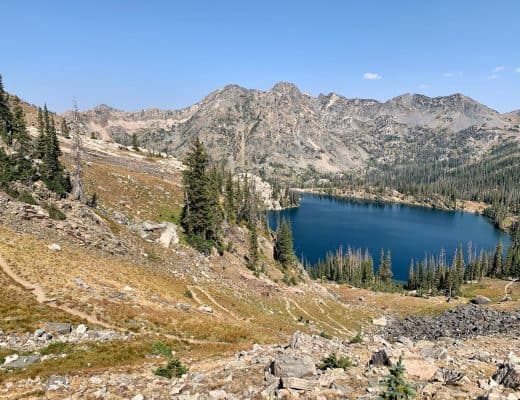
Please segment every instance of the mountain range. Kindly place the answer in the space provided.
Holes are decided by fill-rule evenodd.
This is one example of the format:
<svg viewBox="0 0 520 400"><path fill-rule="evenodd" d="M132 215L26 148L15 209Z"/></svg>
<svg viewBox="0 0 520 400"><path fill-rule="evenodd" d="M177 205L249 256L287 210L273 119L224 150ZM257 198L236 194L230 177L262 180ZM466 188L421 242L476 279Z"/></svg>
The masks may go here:
<svg viewBox="0 0 520 400"><path fill-rule="evenodd" d="M323 174L335 173L415 159L431 160L461 158L471 160L481 158L495 145L509 139L520 140L520 111L502 114L466 96L459 94L433 98L417 94L404 94L383 102L370 99L349 99L334 93L315 97L301 92L294 84L281 82L268 91L248 89L235 85L228 85L211 93L199 102L187 108L176 110L149 109L136 112L126 112L102 105L80 113L89 133L103 139L129 145L135 133L140 146L158 152L166 152L182 158L195 137L201 137L214 160L225 160L230 167L258 171L267 176L298 176L310 171Z"/></svg>

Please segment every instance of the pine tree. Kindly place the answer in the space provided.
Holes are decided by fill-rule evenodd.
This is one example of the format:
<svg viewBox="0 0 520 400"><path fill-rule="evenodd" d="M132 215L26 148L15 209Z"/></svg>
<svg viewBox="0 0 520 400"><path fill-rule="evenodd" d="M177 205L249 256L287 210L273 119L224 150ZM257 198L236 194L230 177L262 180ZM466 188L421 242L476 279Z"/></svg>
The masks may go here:
<svg viewBox="0 0 520 400"><path fill-rule="evenodd" d="M386 254L382 248L380 256L380 261L378 273L380 282L384 285L390 284L393 276L391 262L391 253L389 249Z"/></svg>
<svg viewBox="0 0 520 400"><path fill-rule="evenodd" d="M19 152L23 155L28 155L29 148L31 140L27 132L26 124L25 119L25 115L19 98L15 97L13 102L12 123L12 137L16 143L16 147Z"/></svg>
<svg viewBox="0 0 520 400"><path fill-rule="evenodd" d="M2 77L0 74L0 138L3 139L6 144L9 145L12 143L12 115L8 104L7 95L4 90Z"/></svg>
<svg viewBox="0 0 520 400"><path fill-rule="evenodd" d="M211 181L210 176L207 170L209 162L206 150L201 141L197 138L193 144L191 152L187 155L185 163L188 167L183 173L183 181L185 192L185 202L181 218L181 224L191 243L202 252L208 253L213 246L220 246L222 214L218 204L218 198Z"/></svg>
<svg viewBox="0 0 520 400"><path fill-rule="evenodd" d="M294 253L293 244L292 233L290 225L284 217L280 223L277 230L276 239L274 247L274 259L278 261L285 267L289 266L294 263L296 258Z"/></svg>
<svg viewBox="0 0 520 400"><path fill-rule="evenodd" d="M415 398L416 393L412 385L407 383L404 378L405 369L402 362L402 357L400 357L398 362L395 366L391 367L389 371L389 375L382 383L385 387L384 392L380 395L380 399L387 400L406 400Z"/></svg>
<svg viewBox="0 0 520 400"><path fill-rule="evenodd" d="M249 223L249 258L247 264L248 268L256 272L258 267L259 254L258 245L258 236L257 227L255 223Z"/></svg>
<svg viewBox="0 0 520 400"><path fill-rule="evenodd" d="M43 159L47 146L47 135L45 130L43 112L39 106L38 111L37 123L38 125L38 135L36 143L36 147L34 157L38 159Z"/></svg>
<svg viewBox="0 0 520 400"><path fill-rule="evenodd" d="M503 246L501 241L499 241L495 249L494 258L493 256L492 273L492 277L501 277L502 275L502 269L503 267L502 262L503 250Z"/></svg>
<svg viewBox="0 0 520 400"><path fill-rule="evenodd" d="M513 231L511 244L508 250L506 262L507 266L508 275L514 278L520 279L520 223L517 223L515 228Z"/></svg>
<svg viewBox="0 0 520 400"><path fill-rule="evenodd" d="M132 149L137 152L139 152L139 145L136 133L133 133L132 136Z"/></svg>
<svg viewBox="0 0 520 400"><path fill-rule="evenodd" d="M68 139L70 138L70 130L68 125L65 119L62 119L61 124L61 135Z"/></svg>

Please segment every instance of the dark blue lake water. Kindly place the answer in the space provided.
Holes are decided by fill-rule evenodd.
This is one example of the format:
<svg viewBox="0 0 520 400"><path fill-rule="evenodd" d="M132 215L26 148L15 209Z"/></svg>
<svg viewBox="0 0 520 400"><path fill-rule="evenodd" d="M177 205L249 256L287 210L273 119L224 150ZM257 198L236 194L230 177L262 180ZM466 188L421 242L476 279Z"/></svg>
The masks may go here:
<svg viewBox="0 0 520 400"><path fill-rule="evenodd" d="M510 240L507 234L496 229L487 218L470 213L435 210L421 207L353 201L325 196L303 194L300 208L269 212L270 228L275 229L277 217L284 217L290 220L292 226L295 251L299 258L313 264L326 256L327 252L336 250L339 246L367 249L372 254L375 267L379 262L379 255L381 248L390 249L392 253L392 264L394 279L406 280L411 258L422 260L426 254L438 254L442 247L446 252L449 263L457 247L462 243L465 252L469 241L479 254L480 249L493 249L500 239L507 246Z"/></svg>

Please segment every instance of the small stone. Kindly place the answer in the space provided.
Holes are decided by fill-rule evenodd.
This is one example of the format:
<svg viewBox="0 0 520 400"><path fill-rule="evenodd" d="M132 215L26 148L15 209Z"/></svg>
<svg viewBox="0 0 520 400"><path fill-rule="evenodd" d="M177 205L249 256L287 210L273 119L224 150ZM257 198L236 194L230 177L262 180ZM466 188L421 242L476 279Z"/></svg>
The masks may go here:
<svg viewBox="0 0 520 400"><path fill-rule="evenodd" d="M216 389L218 390L211 390L209 393L210 398L214 400L221 400L226 398L227 394L224 390L220 389Z"/></svg>
<svg viewBox="0 0 520 400"><path fill-rule="evenodd" d="M8 364L14 361L18 360L19 356L18 354L13 354L5 357L4 364Z"/></svg>
<svg viewBox="0 0 520 400"><path fill-rule="evenodd" d="M134 396L133 395L132 400L144 400L144 396L142 394L138 394Z"/></svg>
<svg viewBox="0 0 520 400"><path fill-rule="evenodd" d="M381 326L383 327L387 326L387 321L386 317L382 316L383 317L373 319L372 322L373 324L377 326Z"/></svg>
<svg viewBox="0 0 520 400"><path fill-rule="evenodd" d="M198 311L211 314L213 313L213 309L207 305L202 305L198 307Z"/></svg>
<svg viewBox="0 0 520 400"><path fill-rule="evenodd" d="M48 245L48 249L51 251L56 252L61 251L61 247L60 245L56 243L51 243L53 244Z"/></svg>
<svg viewBox="0 0 520 400"><path fill-rule="evenodd" d="M40 338L41 337L45 334L45 330L41 328L37 328L39 329L36 329L33 336L36 338Z"/></svg>
<svg viewBox="0 0 520 400"><path fill-rule="evenodd" d="M72 329L72 325L69 323L49 322L44 325L44 327L45 331L60 335L64 334L68 334L71 333Z"/></svg>

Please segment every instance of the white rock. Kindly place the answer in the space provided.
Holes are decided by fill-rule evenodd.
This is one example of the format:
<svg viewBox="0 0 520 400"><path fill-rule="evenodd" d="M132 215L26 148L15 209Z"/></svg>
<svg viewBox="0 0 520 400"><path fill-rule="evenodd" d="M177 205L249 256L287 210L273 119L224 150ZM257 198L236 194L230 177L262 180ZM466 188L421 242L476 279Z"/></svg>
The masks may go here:
<svg viewBox="0 0 520 400"><path fill-rule="evenodd" d="M220 389L216 390L213 390L209 392L210 399L217 400L225 399L227 395L227 394L224 390Z"/></svg>
<svg viewBox="0 0 520 400"><path fill-rule="evenodd" d="M51 243L53 244L48 245L48 248L49 250L54 252L61 251L61 247L60 245L56 243Z"/></svg>
<svg viewBox="0 0 520 400"><path fill-rule="evenodd" d="M76 331L75 329L76 334L82 335L86 333L88 329L87 325L81 324L77 326Z"/></svg>
<svg viewBox="0 0 520 400"><path fill-rule="evenodd" d="M6 356L5 358L4 365L8 364L14 361L18 360L19 356L18 354L13 354L9 356Z"/></svg>
<svg viewBox="0 0 520 400"><path fill-rule="evenodd" d="M373 319L372 322L374 325L379 326L385 327L387 324L387 320L383 315L382 317Z"/></svg>
<svg viewBox="0 0 520 400"><path fill-rule="evenodd" d="M198 307L198 311L208 313L213 313L213 309L207 305L200 305L202 306Z"/></svg>
<svg viewBox="0 0 520 400"><path fill-rule="evenodd" d="M144 396L142 394L138 394L133 397L132 396L132 400L144 400Z"/></svg>
<svg viewBox="0 0 520 400"><path fill-rule="evenodd" d="M165 229L161 234L161 235L157 241L162 247L168 248L172 243L174 244L178 244L179 242L179 238L177 232L177 227L175 224L168 222L165 223L166 227Z"/></svg>

